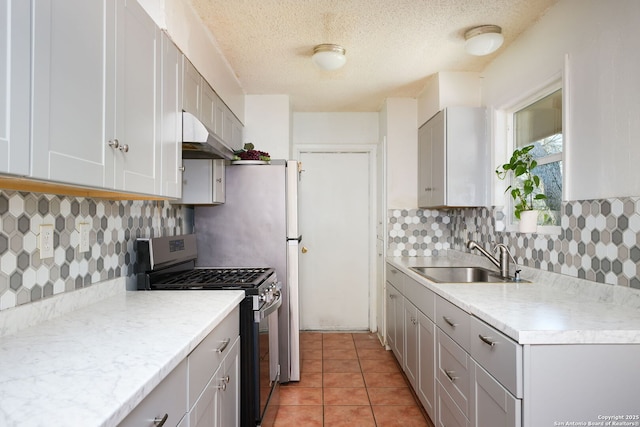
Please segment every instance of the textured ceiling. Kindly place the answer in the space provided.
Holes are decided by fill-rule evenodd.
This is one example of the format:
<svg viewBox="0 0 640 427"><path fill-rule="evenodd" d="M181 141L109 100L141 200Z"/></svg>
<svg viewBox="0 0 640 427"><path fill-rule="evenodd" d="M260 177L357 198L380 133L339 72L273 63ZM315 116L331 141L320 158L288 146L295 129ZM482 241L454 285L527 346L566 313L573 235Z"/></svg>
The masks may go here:
<svg viewBox="0 0 640 427"><path fill-rule="evenodd" d="M480 71L500 52L484 57L475 57L465 53L463 33L469 28L492 23L502 27L506 46L531 25L557 0L189 0L211 31L247 94L286 94L290 96L293 111L302 112L378 111L387 97L416 97L424 87L429 78L439 71ZM314 45L333 42L346 48L347 64L337 71L323 71L313 65L311 58Z"/></svg>

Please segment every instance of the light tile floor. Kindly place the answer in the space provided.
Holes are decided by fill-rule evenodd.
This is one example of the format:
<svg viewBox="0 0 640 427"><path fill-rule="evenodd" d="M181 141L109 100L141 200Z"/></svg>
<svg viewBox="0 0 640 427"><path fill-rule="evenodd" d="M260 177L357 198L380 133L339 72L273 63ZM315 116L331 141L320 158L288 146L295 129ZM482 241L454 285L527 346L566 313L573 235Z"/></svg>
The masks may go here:
<svg viewBox="0 0 640 427"><path fill-rule="evenodd" d="M301 380L280 386L280 405L274 427L396 427L434 427L409 387L407 380L392 353L384 349L375 334L364 333L302 332L300 341L301 357Z"/></svg>

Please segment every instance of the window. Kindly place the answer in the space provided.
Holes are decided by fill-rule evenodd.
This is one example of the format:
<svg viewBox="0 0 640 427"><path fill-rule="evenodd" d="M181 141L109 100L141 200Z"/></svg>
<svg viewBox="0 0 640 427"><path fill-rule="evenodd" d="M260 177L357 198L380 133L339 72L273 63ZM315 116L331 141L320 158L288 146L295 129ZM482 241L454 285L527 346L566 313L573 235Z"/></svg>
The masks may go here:
<svg viewBox="0 0 640 427"><path fill-rule="evenodd" d="M538 164L533 171L541 179L540 192L546 195L546 199L534 200L534 208L541 212L538 218L538 224L544 226L560 226L562 195L562 161L563 145L562 122L562 88L552 93L520 109L512 114L513 146L519 148L534 145L532 153ZM510 184L522 188L522 184L516 179ZM512 215L512 223L516 217Z"/></svg>

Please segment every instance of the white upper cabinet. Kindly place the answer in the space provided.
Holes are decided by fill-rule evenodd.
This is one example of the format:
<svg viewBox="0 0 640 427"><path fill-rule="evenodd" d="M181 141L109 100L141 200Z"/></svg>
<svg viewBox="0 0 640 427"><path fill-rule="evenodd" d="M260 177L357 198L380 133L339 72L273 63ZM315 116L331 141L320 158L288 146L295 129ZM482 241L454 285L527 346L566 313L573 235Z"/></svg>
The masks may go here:
<svg viewBox="0 0 640 427"><path fill-rule="evenodd" d="M201 105L202 83L203 79L191 62L183 55L183 99L182 106L183 110L192 114L196 117L201 117Z"/></svg>
<svg viewBox="0 0 640 427"><path fill-rule="evenodd" d="M26 176L29 172L29 115L30 83L29 79L30 71L30 13L31 7L29 2L21 0L0 0L0 173L7 173Z"/></svg>
<svg viewBox="0 0 640 427"><path fill-rule="evenodd" d="M32 157L31 176L36 178L94 187L113 188L113 169L115 150L105 150L107 142L116 138L115 129L115 109L114 100L116 76L115 63L115 3L109 0L98 1L70 0L43 1L33 0L33 48Z"/></svg>
<svg viewBox="0 0 640 427"><path fill-rule="evenodd" d="M485 206L487 202L489 169L488 149L486 133L486 117L484 108L466 107L449 107L437 113L420 128L418 135L418 203L421 208L444 207Z"/></svg>

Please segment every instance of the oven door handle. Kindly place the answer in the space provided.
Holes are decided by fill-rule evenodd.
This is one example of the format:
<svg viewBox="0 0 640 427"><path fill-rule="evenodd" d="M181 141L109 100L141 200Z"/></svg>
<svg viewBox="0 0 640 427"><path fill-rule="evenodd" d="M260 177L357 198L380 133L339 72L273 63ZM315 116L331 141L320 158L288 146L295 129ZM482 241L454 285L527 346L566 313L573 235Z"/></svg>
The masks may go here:
<svg viewBox="0 0 640 427"><path fill-rule="evenodd" d="M273 293L276 297L270 304L264 307L259 310L254 312L254 322L259 323L274 312L281 306L282 302L282 296L279 290Z"/></svg>

